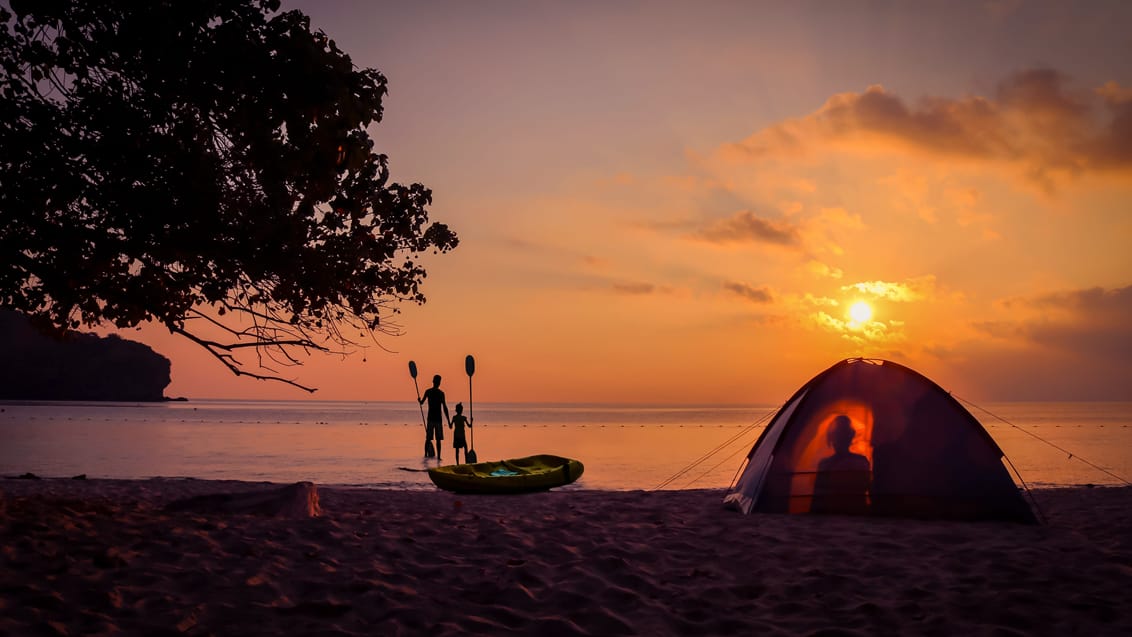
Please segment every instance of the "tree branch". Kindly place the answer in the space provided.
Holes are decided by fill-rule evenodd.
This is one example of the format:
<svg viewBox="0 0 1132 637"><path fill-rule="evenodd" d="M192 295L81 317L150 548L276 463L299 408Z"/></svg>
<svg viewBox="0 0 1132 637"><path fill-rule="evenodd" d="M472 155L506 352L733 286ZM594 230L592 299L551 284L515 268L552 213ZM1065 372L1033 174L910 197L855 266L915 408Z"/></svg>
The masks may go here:
<svg viewBox="0 0 1132 637"><path fill-rule="evenodd" d="M216 358L236 376L247 376L254 379L268 381L277 381L314 394L317 389L300 384L293 379L289 379L273 375L259 374L241 369L239 361L229 354L225 354L217 350L231 351L237 347L249 346L253 344L223 344L201 338L186 330L167 324L171 332L182 336L199 345Z"/></svg>

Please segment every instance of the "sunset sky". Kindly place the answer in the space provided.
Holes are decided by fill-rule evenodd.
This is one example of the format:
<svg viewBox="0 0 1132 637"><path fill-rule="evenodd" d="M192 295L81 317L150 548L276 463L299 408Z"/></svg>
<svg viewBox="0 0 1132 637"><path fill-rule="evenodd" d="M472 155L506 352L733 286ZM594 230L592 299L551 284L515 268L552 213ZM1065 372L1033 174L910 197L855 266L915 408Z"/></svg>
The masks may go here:
<svg viewBox="0 0 1132 637"><path fill-rule="evenodd" d="M285 2L283 7L301 9L361 66L377 68L390 79L384 122L371 129L398 182L420 182L433 189L432 219L452 225L462 242L454 252L428 260L427 305L403 307L404 335L348 357L314 355L283 374L320 389L314 396L285 385L237 378L195 346L154 329L123 332L172 358L171 397L406 400L414 396L406 362L417 361L423 388L433 373L444 374L450 402L466 399L465 354L477 356L476 401L586 401L652 403L780 403L808 379L844 357L863 355L897 360L971 400L1132 400L1132 2L470 2ZM848 313L858 300L870 304L872 317Z"/></svg>

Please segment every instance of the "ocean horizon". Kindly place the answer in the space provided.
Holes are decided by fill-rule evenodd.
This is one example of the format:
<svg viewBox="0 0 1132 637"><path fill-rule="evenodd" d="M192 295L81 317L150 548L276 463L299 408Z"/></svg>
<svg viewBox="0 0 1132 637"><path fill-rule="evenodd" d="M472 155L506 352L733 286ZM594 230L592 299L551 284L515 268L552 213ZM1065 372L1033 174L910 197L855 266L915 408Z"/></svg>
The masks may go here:
<svg viewBox="0 0 1132 637"><path fill-rule="evenodd" d="M0 401L0 476L24 475L126 479L161 477L286 482L306 480L321 484L406 489L433 489L424 469L438 463L423 457L422 410L412 401L257 400L194 399L148 403ZM469 434L480 461L547 453L581 459L586 473L570 488L607 490L725 488L732 483L754 441L780 405L653 405L585 403L474 403L471 415L477 422ZM965 403L1002 449L1017 483L1038 486L1125 484L1132 472L1132 403L1126 402ZM454 462L448 430L440 462Z"/></svg>

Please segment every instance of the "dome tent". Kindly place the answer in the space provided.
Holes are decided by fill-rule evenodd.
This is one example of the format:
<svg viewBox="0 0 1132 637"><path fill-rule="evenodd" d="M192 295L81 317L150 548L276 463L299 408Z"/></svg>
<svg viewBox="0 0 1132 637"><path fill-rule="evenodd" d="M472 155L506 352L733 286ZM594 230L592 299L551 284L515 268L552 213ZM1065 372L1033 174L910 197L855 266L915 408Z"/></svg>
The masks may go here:
<svg viewBox="0 0 1132 637"><path fill-rule="evenodd" d="M761 434L748 455L745 468L723 501L741 512L823 512L921 518L999 520L1035 523L1036 519L1002 462L1003 453L977 419L937 384L907 367L886 360L844 359L810 380L785 403Z"/></svg>

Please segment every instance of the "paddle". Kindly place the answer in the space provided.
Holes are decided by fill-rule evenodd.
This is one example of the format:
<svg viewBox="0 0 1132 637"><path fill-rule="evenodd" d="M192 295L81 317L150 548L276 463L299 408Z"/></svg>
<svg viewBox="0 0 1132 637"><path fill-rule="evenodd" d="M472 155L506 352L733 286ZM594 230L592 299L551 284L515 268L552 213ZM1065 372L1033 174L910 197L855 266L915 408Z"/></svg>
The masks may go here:
<svg viewBox="0 0 1132 637"><path fill-rule="evenodd" d="M420 410L422 420L422 424L425 428L427 433L427 426L422 406L420 400L419 386L416 379L418 374L417 367L415 361L410 360L408 364L410 374L413 380L416 392L419 410ZM435 455L435 453L432 448L431 441L426 439L425 452L425 457L431 457Z"/></svg>
<svg viewBox="0 0 1132 637"><path fill-rule="evenodd" d="M473 420L474 416L472 396L472 379L475 369L475 361L472 355L468 354L465 360L465 367L469 380L469 421ZM474 447L474 426L469 426L470 432L470 447L465 454L465 459L468 464L477 463L477 456Z"/></svg>

